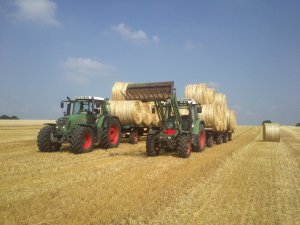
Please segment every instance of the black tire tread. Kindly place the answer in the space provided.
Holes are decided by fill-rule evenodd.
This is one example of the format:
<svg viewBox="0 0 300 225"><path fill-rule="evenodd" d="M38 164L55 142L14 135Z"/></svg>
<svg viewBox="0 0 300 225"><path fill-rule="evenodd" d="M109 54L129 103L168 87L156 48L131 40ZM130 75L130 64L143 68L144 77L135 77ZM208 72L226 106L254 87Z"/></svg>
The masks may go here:
<svg viewBox="0 0 300 225"><path fill-rule="evenodd" d="M120 124L116 118L110 118L108 122L108 124L107 128L104 128L101 135L101 138L99 146L104 149L106 149L118 147L120 141L121 133L121 129ZM119 135L119 139L116 144L112 145L109 139L109 129L111 126L112 125L116 125L118 129Z"/></svg>
<svg viewBox="0 0 300 225"><path fill-rule="evenodd" d="M70 148L73 153L78 154L90 152L93 150L94 141L95 141L94 133L92 129L88 127L87 127L80 126L73 130L72 136L70 140ZM92 144L90 149L84 151L82 146L83 144L83 139L84 135L88 132L90 132L92 136Z"/></svg>
<svg viewBox="0 0 300 225"><path fill-rule="evenodd" d="M42 128L41 129L38 134L37 139L37 143L39 150L39 151L44 152L50 152L57 151L60 149L60 145L59 144L51 143L50 137L51 133L52 133L55 131L55 127L51 126L46 126Z"/></svg>
<svg viewBox="0 0 300 225"><path fill-rule="evenodd" d="M159 152L160 151L156 149L156 144L158 144L154 142L156 142L157 135L153 134L149 134L147 137L146 142L146 152L147 156L153 157L158 156Z"/></svg>
<svg viewBox="0 0 300 225"><path fill-rule="evenodd" d="M178 143L177 149L177 153L179 157L184 158L188 158L190 155L190 153L188 153L187 148L187 143L190 142L190 136L186 134L182 135L178 135L177 140L177 145Z"/></svg>

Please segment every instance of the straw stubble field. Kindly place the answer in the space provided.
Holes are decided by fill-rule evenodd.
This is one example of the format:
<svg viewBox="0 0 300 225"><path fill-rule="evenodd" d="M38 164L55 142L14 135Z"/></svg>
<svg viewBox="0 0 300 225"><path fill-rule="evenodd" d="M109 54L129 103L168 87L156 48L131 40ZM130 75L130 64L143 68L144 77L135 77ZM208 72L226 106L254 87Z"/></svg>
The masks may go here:
<svg viewBox="0 0 300 225"><path fill-rule="evenodd" d="M118 149L103 150L99 149L87 154L75 155L69 152L68 147L64 145L61 152L39 153L36 146L36 136L42 122L24 122L20 124L7 124L1 120L0 125L1 144L0 153L0 224L271 224L300 224L300 127L281 127L281 143L262 142L262 127L250 126L238 126L233 141L206 150L202 153L193 153L189 159L178 158L169 153L153 158L145 157L145 142L141 141L136 145L127 144L124 139Z"/></svg>

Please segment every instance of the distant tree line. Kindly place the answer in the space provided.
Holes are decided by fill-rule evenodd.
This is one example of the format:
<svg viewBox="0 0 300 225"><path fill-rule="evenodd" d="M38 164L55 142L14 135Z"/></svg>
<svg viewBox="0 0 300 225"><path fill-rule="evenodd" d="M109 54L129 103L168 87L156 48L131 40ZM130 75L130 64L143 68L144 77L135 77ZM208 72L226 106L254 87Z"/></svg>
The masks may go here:
<svg viewBox="0 0 300 225"><path fill-rule="evenodd" d="M18 120L19 118L18 117L13 115L14 116L2 115L1 114L0 119L14 119Z"/></svg>

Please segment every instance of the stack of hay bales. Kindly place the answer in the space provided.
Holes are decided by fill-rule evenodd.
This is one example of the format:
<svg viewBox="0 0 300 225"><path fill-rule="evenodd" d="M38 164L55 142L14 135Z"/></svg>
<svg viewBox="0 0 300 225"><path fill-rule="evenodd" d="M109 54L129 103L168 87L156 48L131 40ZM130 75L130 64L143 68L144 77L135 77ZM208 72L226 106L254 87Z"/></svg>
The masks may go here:
<svg viewBox="0 0 300 225"><path fill-rule="evenodd" d="M276 123L264 123L263 126L263 137L264 141L276 142L280 142L280 125Z"/></svg>
<svg viewBox="0 0 300 225"><path fill-rule="evenodd" d="M157 126L159 123L159 119L157 114L152 114L151 108L155 103L143 103L140 101L131 101L125 100L124 94L125 94L127 87L129 83L119 82L115 82L112 89L112 99L110 102L111 111L112 115L117 116L122 124L129 124L140 125L142 124L148 127L148 126L152 125Z"/></svg>
<svg viewBox="0 0 300 225"><path fill-rule="evenodd" d="M210 127L217 131L233 131L236 127L236 117L234 111L228 109L227 104L227 100L225 95L220 93L216 93L216 90L212 88L209 88L203 83L199 84L190 84L185 87L185 97L187 98L194 99L197 103L202 105L202 110L201 117L204 121L207 127Z"/></svg>

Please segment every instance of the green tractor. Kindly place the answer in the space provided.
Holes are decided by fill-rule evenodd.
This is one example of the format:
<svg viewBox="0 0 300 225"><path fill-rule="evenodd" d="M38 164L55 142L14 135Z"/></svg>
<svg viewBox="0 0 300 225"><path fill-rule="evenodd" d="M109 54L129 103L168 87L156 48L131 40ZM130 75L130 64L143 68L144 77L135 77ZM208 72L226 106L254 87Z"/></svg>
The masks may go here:
<svg viewBox="0 0 300 225"><path fill-rule="evenodd" d="M68 98L61 102L61 108L64 108L66 102L66 111L63 117L59 118L56 123L48 123L47 126L43 127L38 134L37 139L37 144L40 151L42 152L59 151L63 143L69 143L71 151L76 154L89 152L93 150L94 144L98 144L101 148L106 149L116 147L119 145L121 134L121 127L118 118L110 115L110 106L107 99L89 96L82 96L72 99Z"/></svg>
<svg viewBox="0 0 300 225"><path fill-rule="evenodd" d="M201 113L201 107L197 103L190 99L183 99L177 100L176 91L174 88L174 81L169 82L147 83L133 84L129 84L124 97L129 100L153 101L155 105L152 111L153 113L157 112L160 120L160 126L156 128L152 128L147 135L146 144L146 152L148 156L157 156L162 148L167 151L176 151L179 157L186 158L190 156L192 150L198 152L205 150L205 131L204 126L199 117L199 113Z"/></svg>

